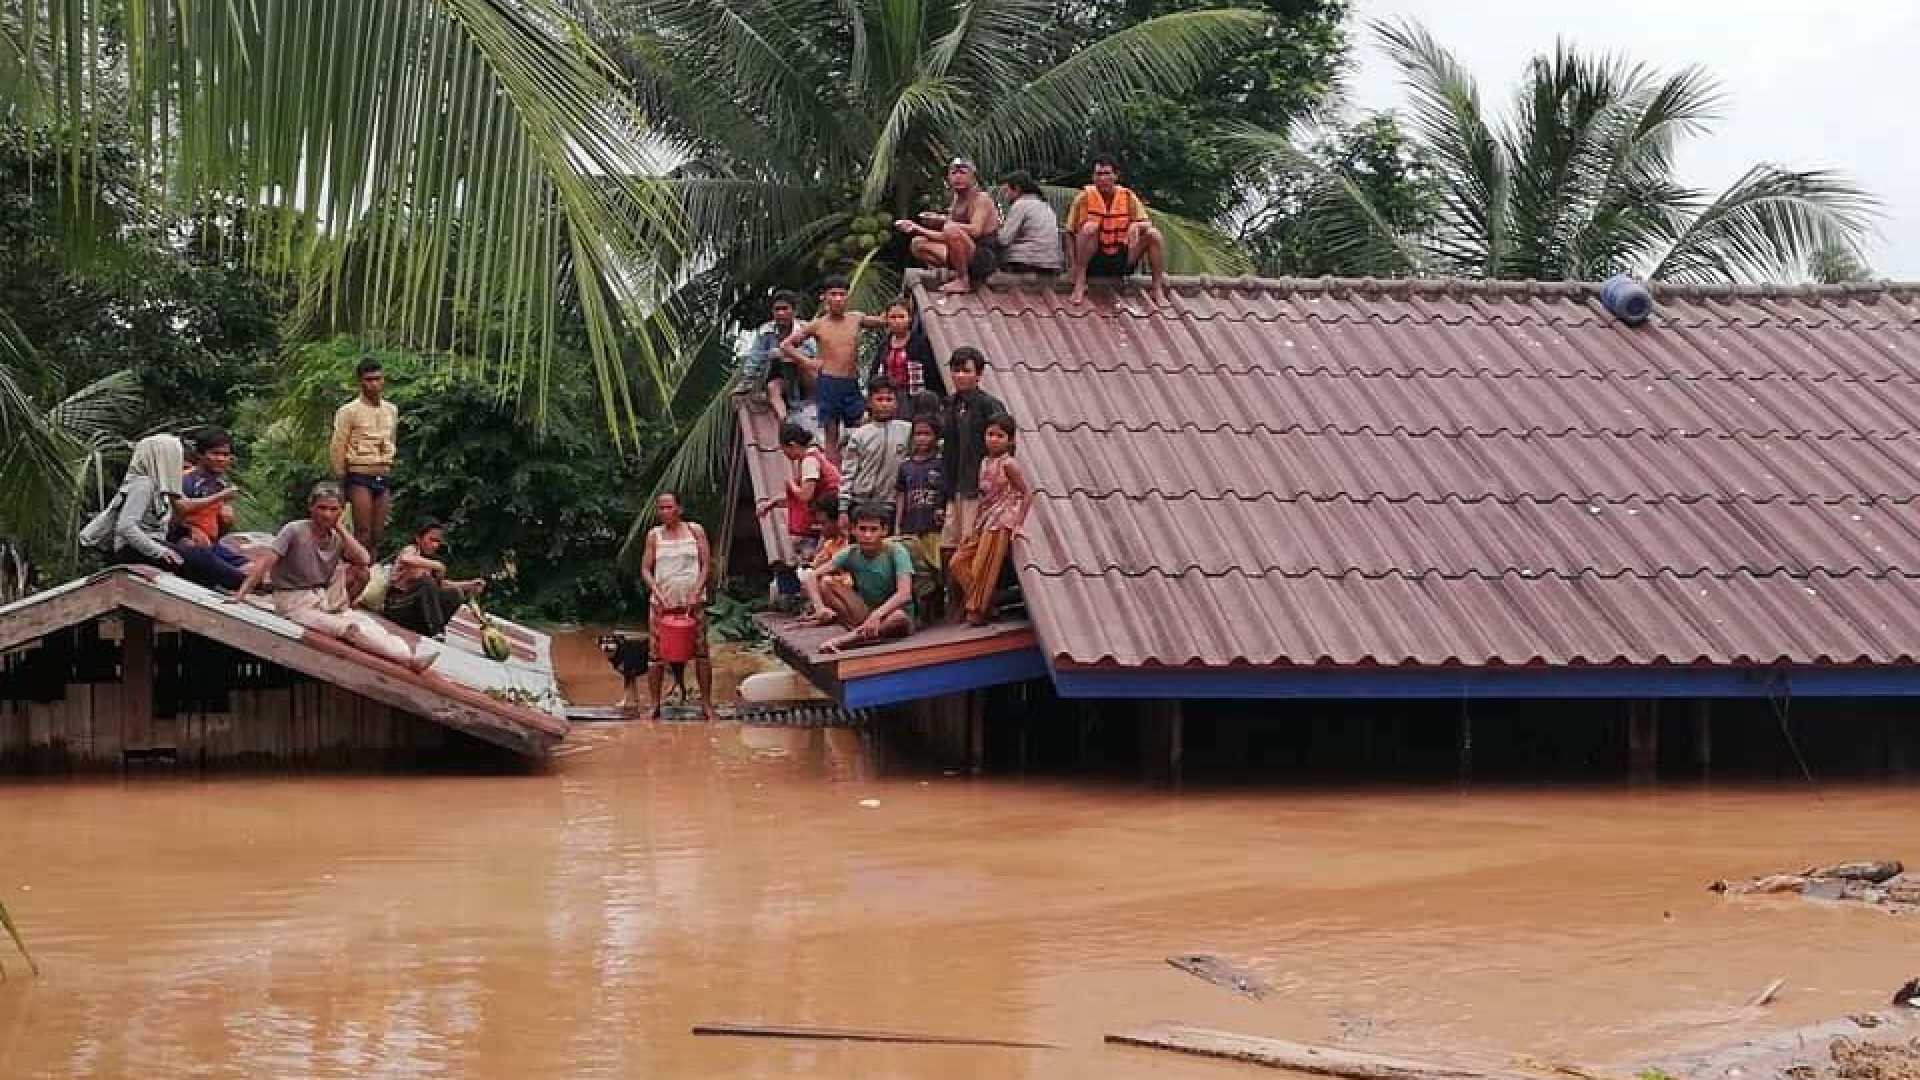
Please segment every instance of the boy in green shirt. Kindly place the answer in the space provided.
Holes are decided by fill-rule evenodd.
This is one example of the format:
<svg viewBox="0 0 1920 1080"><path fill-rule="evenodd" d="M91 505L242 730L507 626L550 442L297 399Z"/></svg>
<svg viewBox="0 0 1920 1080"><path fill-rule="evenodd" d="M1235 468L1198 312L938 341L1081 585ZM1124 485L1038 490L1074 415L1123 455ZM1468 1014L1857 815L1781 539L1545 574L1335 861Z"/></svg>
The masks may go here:
<svg viewBox="0 0 1920 1080"><path fill-rule="evenodd" d="M850 585L828 580L820 583L820 596L830 612L831 621L849 630L821 644L821 652L833 652L852 644L904 637L913 632L915 612L912 594L912 560L903 544L886 537L892 516L890 507L869 503L855 507L852 515L854 544L840 551L829 564L833 570L843 570L851 577Z"/></svg>

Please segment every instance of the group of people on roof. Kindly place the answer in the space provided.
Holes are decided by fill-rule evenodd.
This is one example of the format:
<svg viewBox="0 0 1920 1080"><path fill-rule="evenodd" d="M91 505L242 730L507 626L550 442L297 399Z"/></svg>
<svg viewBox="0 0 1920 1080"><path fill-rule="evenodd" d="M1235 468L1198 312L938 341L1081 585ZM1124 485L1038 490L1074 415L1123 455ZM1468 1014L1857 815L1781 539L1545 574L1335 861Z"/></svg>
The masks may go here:
<svg viewBox="0 0 1920 1080"><path fill-rule="evenodd" d="M939 288L948 293L966 293L999 270L1046 276L1070 270L1072 286L1070 302L1077 305L1085 301L1088 278L1125 278L1144 261L1152 274L1152 294L1156 303L1167 303L1164 239L1137 193L1120 184L1115 159L1102 156L1092 162L1091 181L1072 199L1063 235L1056 213L1031 175L1023 170L1010 173L1000 181L1005 212L979 184L977 166L967 158L953 158L945 174L952 199L947 210L895 221L895 228L910 237L911 256L925 267L948 269L954 276Z"/></svg>
<svg viewBox="0 0 1920 1080"><path fill-rule="evenodd" d="M1030 487L1014 456L1018 426L1001 402L979 386L989 362L978 347L954 348L942 372L906 301L896 301L879 317L847 309L847 281L831 277L822 288L820 314L809 322L796 319L797 297L780 293L744 361L750 388L780 419L779 444L789 468L782 493L759 501L761 516L780 512L794 559L781 570L774 589L805 605L805 618L844 630L821 645L827 652L858 643L904 637L944 612L978 626L991 621L1012 538L1022 529L1030 506ZM860 369L860 338L864 331L881 331L864 374Z"/></svg>
<svg viewBox="0 0 1920 1080"><path fill-rule="evenodd" d="M441 556L446 530L437 522L425 521L389 562L376 566L391 503L398 424L397 406L384 398L384 370L371 358L357 366L358 396L337 409L330 450L333 477L311 486L306 517L286 523L270 537L236 533L234 503L241 493L231 478L236 453L231 435L216 426L147 436L135 444L122 484L106 507L81 530L80 543L118 565L144 565L171 572L240 603L256 592L268 592L277 615L420 673L439 656L408 640L396 627L423 638L441 637L458 608L484 589L484 579L451 580ZM351 507L352 531L342 522Z"/></svg>

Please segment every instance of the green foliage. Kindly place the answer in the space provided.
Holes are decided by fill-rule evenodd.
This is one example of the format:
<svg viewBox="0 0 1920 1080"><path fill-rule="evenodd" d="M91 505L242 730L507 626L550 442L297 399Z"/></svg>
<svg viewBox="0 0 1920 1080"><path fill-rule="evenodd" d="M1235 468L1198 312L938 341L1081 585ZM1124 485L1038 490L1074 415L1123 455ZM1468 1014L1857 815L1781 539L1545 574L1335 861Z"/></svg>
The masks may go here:
<svg viewBox="0 0 1920 1080"><path fill-rule="evenodd" d="M334 410L352 396L354 366L369 353L380 358L401 417L393 516L383 557L398 549L418 524L431 518L447 526L449 564L456 576L486 576L488 607L515 617L582 620L611 619L643 608L636 582L615 563L625 526L637 514L644 492L637 470L593 417L594 396L586 357L562 355L549 405L551 422L543 432L525 412L508 406L473 372L472 362L368 347L355 339L340 337L293 351L269 408L249 413L243 432L244 463L238 479L251 500L240 509L246 524L265 528L299 515L305 487L326 472L326 443Z"/></svg>
<svg viewBox="0 0 1920 1080"><path fill-rule="evenodd" d="M1249 197L1238 235L1260 273L1267 276L1396 275L1408 270L1396 249L1383 245L1352 245L1353 236L1339 233L1343 219L1336 206L1346 196L1341 185L1355 185L1396 235L1418 235L1431 227L1438 208L1438 178L1390 112L1367 116L1346 127L1302 137L1311 167L1294 172L1278 171L1267 189Z"/></svg>
<svg viewBox="0 0 1920 1080"><path fill-rule="evenodd" d="M158 216L120 198L104 206L76 210L73 190L45 131L0 124L0 307L47 367L75 388L119 372L129 372L139 391L140 407L127 421L130 434L204 422L232 424L242 397L261 388L270 375L269 358L277 343L276 318L282 297L263 278L195 243L196 222ZM115 192L129 192L137 171L132 144L123 132L100 133L102 157L93 167L97 178Z"/></svg>
<svg viewBox="0 0 1920 1080"><path fill-rule="evenodd" d="M1332 90L1347 54L1347 0L1250 0L1242 5L1269 16L1264 33L1224 61L1192 92L1180 94L1143 93L1112 101L1093 120L1086 150L1110 152L1118 157L1128 182L1160 209L1201 221L1212 221L1230 213L1246 192L1266 187L1264 171L1219 136L1250 124L1281 128L1319 106ZM1159 16L1224 7L1218 0L1125 0L1071 7L1062 41L1072 47ZM1075 161L1047 171L1076 186L1085 182L1083 162Z"/></svg>
<svg viewBox="0 0 1920 1080"><path fill-rule="evenodd" d="M586 10L566 0L375 0L343 4L282 0L187 4L22 0L0 7L0 84L7 116L46 125L70 188L91 204L112 182L96 168L118 127L134 133L141 169L132 195L247 227L235 253L251 265L296 280L311 302L304 314L384 340L476 357L495 387L542 386L569 335L577 333L612 428L627 434L635 413L628 364L658 389L668 381L656 316L658 269L681 244L681 218L651 173L644 135L609 63L580 22Z"/></svg>
<svg viewBox="0 0 1920 1080"><path fill-rule="evenodd" d="M707 609L710 638L724 642L746 643L758 641L764 636L752 617L756 609L754 603L742 599L730 591L717 591Z"/></svg>
<svg viewBox="0 0 1920 1080"><path fill-rule="evenodd" d="M1351 168L1319 159L1298 135L1242 133L1235 140L1324 194L1316 207L1325 234L1366 273L1382 262L1399 263L1401 272L1472 277L1599 280L1623 270L1677 282L1729 282L1800 275L1815 252L1834 246L1853 254L1877 210L1877 202L1837 172L1756 165L1719 195L1685 186L1675 176L1675 153L1681 138L1703 132L1721 107L1719 91L1698 67L1664 75L1620 57L1585 55L1564 44L1533 59L1506 117L1489 116L1474 80L1453 56L1415 23L1376 24L1381 39L1404 75L1416 158L1433 168L1437 206L1430 219L1401 223Z"/></svg>
<svg viewBox="0 0 1920 1080"><path fill-rule="evenodd" d="M1858 253L1839 246L1827 245L1809 255L1807 266L1807 277L1814 282L1824 284L1864 283L1873 280L1873 270Z"/></svg>

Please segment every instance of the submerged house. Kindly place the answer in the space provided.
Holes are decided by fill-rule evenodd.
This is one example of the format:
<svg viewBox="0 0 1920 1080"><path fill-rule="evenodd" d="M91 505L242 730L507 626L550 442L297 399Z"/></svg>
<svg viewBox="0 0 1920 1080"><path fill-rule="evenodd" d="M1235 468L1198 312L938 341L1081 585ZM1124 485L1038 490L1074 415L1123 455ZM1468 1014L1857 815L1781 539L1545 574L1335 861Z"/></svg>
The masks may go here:
<svg viewBox="0 0 1920 1080"><path fill-rule="evenodd" d="M505 662L488 659L481 648L479 626L466 608L447 629L445 646L432 668L421 675L279 618L263 600L238 603L220 593L144 567L119 566L0 607L0 770L112 770L140 760L200 765L348 764L543 757L567 732L547 635L495 618L512 646Z"/></svg>
<svg viewBox="0 0 1920 1080"><path fill-rule="evenodd" d="M936 354L977 345L991 362L983 383L1018 419L1020 458L1038 496L1026 539L1012 553L1028 619L980 631L941 628L897 644L823 658L806 629L774 624L784 654L846 704L909 702L1019 682L1060 702L1134 700L1162 724L1178 760L1182 710L1264 700L1489 703L1539 699L1623 701L1629 756L1649 769L1658 750L1659 700L1687 699L1691 738L1710 747L1713 700L1906 699L1920 690L1920 287L1654 287L1655 315L1637 327L1614 318L1586 283L1175 278L1175 307L1154 311L1141 293L1098 296L1076 309L1049 283L1002 276L968 296L941 295L919 278L912 291ZM740 411L756 495L777 494L783 474L767 416Z"/></svg>

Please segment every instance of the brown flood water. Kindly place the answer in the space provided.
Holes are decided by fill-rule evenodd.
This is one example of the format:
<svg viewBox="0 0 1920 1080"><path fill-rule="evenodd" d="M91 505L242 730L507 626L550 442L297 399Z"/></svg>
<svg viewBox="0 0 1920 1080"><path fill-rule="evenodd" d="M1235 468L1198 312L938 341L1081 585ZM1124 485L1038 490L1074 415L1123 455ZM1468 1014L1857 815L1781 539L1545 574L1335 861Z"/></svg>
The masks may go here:
<svg viewBox="0 0 1920 1080"><path fill-rule="evenodd" d="M1521 1053L1546 1061L1620 1061L1643 1049L1708 1043L1875 1007L1920 967L1913 921L1792 898L1722 901L1703 890L1709 880L1847 858L1910 855L1920 791L1893 787L1807 790L1308 790L1272 785L1180 794L1095 783L877 774L857 734L712 725L593 727L546 776L254 778L0 785L0 888L46 971L34 980L0 947L0 1077L1234 1077L1261 1070L1101 1044L1103 1032L1161 1019L1499 1066ZM880 1027L1058 1042L1058 1052L693 1038L688 1026L703 1019ZM1264 973L1278 992L1252 1002L1167 966L1166 955L1213 951ZM1778 975L1788 984L1766 1011L1739 1006Z"/></svg>

